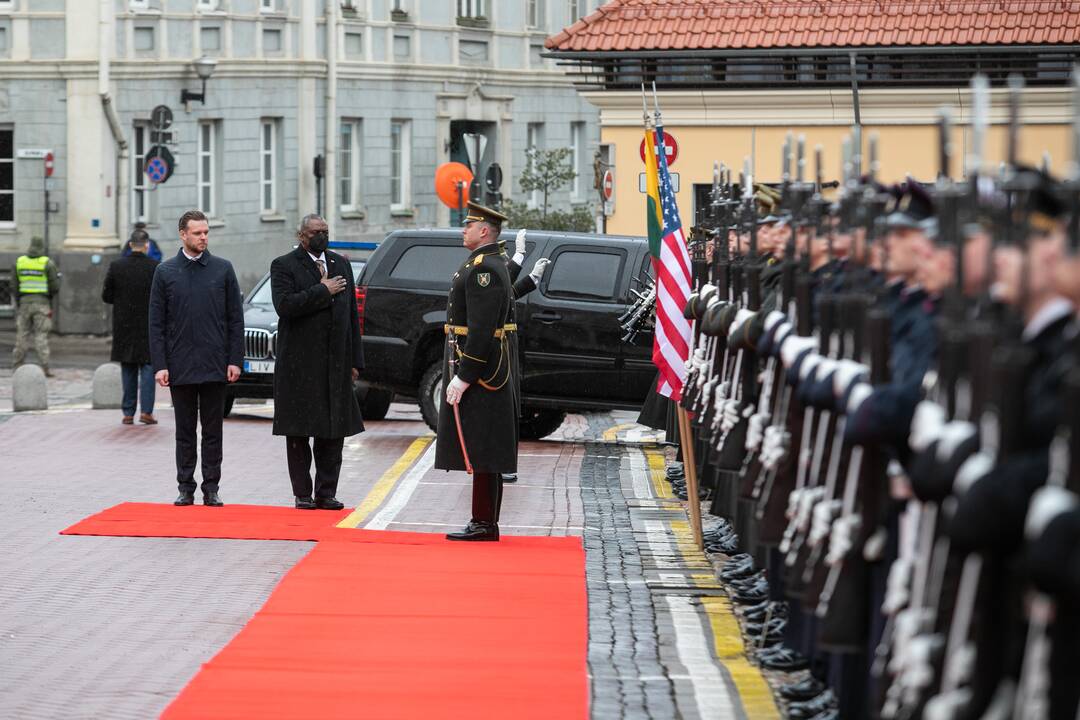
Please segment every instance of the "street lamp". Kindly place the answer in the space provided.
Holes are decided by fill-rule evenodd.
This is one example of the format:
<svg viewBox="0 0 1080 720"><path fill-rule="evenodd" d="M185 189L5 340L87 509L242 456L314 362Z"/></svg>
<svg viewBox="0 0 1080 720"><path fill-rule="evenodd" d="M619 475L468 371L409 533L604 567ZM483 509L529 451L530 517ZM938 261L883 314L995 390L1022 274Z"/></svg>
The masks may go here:
<svg viewBox="0 0 1080 720"><path fill-rule="evenodd" d="M193 61L192 65L196 73L202 82L202 87L201 92L195 93L188 90L186 88L182 89L181 102L185 107L185 111L190 111L189 102L196 101L205 104L206 83L215 70L217 62L216 60L205 55Z"/></svg>

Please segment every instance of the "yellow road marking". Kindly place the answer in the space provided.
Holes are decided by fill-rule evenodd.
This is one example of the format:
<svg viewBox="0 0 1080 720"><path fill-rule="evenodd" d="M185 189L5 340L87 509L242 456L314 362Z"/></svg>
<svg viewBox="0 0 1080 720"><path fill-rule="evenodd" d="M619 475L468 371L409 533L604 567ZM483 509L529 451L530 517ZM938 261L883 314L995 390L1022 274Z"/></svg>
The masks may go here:
<svg viewBox="0 0 1080 720"><path fill-rule="evenodd" d="M389 494L399 479L434 440L434 436L424 436L414 440L404 453L381 477L372 488L364 499L350 514L337 524L337 527L348 528L355 528L360 526L375 509L379 507Z"/></svg>
<svg viewBox="0 0 1080 720"><path fill-rule="evenodd" d="M709 621L716 656L732 678L747 717L765 720L779 719L780 715L770 688L760 671L748 661L738 622L730 603L726 598L717 596L703 596L699 598ZM689 564L696 566L701 562L709 564L703 553L696 548L688 521L674 521L671 525L678 549ZM714 572L692 574L691 578L698 587L705 589L720 588Z"/></svg>
<svg viewBox="0 0 1080 720"><path fill-rule="evenodd" d="M645 452L650 470L650 477L656 497L661 498L672 498L673 496L670 487L666 481L665 468L665 457L663 451L658 448L648 448Z"/></svg>
<svg viewBox="0 0 1080 720"><path fill-rule="evenodd" d="M625 423L614 426L603 432L602 436L605 441L612 442L617 439L618 432L628 429L636 427L637 423Z"/></svg>
<svg viewBox="0 0 1080 720"><path fill-rule="evenodd" d="M759 670L748 661L737 621L728 599L716 596L699 598L710 622L716 654L730 675L738 691L739 698L747 717L765 720L780 717L771 689Z"/></svg>

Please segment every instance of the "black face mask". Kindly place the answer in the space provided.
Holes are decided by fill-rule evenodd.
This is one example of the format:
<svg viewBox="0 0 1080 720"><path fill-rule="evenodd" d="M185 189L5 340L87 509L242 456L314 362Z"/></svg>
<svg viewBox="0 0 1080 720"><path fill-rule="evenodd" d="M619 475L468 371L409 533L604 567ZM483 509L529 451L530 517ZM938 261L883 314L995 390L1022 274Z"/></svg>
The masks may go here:
<svg viewBox="0 0 1080 720"><path fill-rule="evenodd" d="M317 232L309 238L308 244L308 248L311 253L315 255L320 255L328 248L328 232Z"/></svg>

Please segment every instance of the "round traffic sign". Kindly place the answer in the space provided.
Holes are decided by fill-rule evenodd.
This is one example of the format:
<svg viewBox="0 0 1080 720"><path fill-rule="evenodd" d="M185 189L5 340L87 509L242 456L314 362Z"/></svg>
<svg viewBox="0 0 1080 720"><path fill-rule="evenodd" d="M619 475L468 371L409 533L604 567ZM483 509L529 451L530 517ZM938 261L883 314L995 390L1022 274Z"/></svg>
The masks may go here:
<svg viewBox="0 0 1080 720"><path fill-rule="evenodd" d="M152 183L165 183L171 176L175 166L174 158L168 148L160 145L154 145L147 153L144 159L144 172Z"/></svg>
<svg viewBox="0 0 1080 720"><path fill-rule="evenodd" d="M167 130L171 125L173 118L172 110L168 106L162 105L158 105L151 111L151 122L155 130L162 131Z"/></svg>
<svg viewBox="0 0 1080 720"><path fill-rule="evenodd" d="M602 196L605 201L609 201L613 200L615 180L613 170L609 169L604 172L602 182L602 186L601 190Z"/></svg>
<svg viewBox="0 0 1080 720"><path fill-rule="evenodd" d="M674 164L678 156L678 145L674 137L669 133L665 131L663 134L663 141L667 163L669 167ZM640 156L643 163L645 162L645 140L643 138L640 144L639 151Z"/></svg>

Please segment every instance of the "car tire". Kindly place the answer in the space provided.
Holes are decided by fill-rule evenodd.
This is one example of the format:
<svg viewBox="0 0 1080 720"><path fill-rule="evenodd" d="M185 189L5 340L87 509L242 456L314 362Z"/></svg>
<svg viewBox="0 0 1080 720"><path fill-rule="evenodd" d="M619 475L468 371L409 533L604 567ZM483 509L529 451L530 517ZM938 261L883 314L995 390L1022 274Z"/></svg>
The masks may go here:
<svg viewBox="0 0 1080 720"><path fill-rule="evenodd" d="M522 440L538 440L556 431L564 423L567 413L559 410L530 408L526 407L522 412L522 416L519 423L519 435Z"/></svg>
<svg viewBox="0 0 1080 720"><path fill-rule="evenodd" d="M430 365L422 375L418 389L418 397L421 414L425 422L431 430L437 432L438 424L440 396L443 392L443 365L441 361L436 361Z"/></svg>
<svg viewBox="0 0 1080 720"><path fill-rule="evenodd" d="M226 395L225 402L224 400L223 417L225 418L229 417L232 411L235 399L235 396L231 395Z"/></svg>
<svg viewBox="0 0 1080 720"><path fill-rule="evenodd" d="M360 408L363 420L382 421L386 416L394 396L394 392L357 384L354 387L354 393Z"/></svg>

